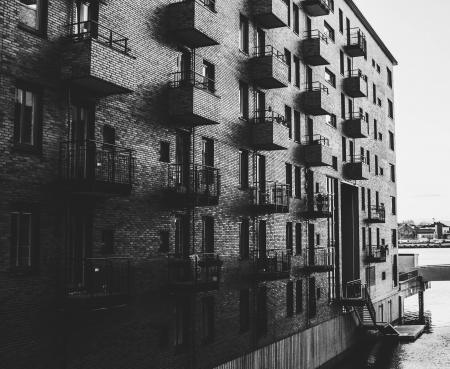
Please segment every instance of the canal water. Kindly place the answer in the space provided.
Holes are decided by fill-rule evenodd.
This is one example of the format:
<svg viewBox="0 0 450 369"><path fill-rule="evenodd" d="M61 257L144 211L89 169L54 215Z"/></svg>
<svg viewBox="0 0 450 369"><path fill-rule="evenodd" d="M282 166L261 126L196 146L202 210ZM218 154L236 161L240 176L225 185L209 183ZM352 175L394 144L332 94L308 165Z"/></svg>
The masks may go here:
<svg viewBox="0 0 450 369"><path fill-rule="evenodd" d="M368 368L385 369L450 369L450 282L431 282L431 288L425 292L425 318L427 327L423 335L413 343L397 343L384 340L375 340L360 350L344 362L337 365L334 369L364 369ZM419 253L419 265L450 264L450 248L448 249L400 249L400 253ZM413 296L405 300L405 323L418 324L418 296Z"/></svg>

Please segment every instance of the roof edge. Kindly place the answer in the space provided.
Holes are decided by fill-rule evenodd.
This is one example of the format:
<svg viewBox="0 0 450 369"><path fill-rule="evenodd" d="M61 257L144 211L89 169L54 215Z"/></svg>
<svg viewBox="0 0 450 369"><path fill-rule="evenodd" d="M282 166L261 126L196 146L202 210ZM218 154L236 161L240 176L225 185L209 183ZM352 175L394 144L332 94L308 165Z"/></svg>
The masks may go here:
<svg viewBox="0 0 450 369"><path fill-rule="evenodd" d="M376 32L362 13L353 0L345 0L346 2L357 17L361 22L367 29L376 42L394 66L398 66L398 62L396 59L384 43Z"/></svg>

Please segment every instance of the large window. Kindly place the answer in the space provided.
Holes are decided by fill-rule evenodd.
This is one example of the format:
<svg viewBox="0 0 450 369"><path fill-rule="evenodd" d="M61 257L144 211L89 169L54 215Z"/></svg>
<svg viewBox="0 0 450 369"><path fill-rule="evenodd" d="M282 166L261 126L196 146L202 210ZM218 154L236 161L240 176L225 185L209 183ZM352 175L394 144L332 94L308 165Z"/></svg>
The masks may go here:
<svg viewBox="0 0 450 369"><path fill-rule="evenodd" d="M301 196L301 169L299 166L295 166L294 169L295 190L295 196L296 198L300 198Z"/></svg>
<svg viewBox="0 0 450 369"><path fill-rule="evenodd" d="M335 74L331 72L328 68L325 68L325 81L329 83L331 86L336 87L336 79Z"/></svg>
<svg viewBox="0 0 450 369"><path fill-rule="evenodd" d="M214 218L211 216L204 216L202 219L202 251L205 253L214 253Z"/></svg>
<svg viewBox="0 0 450 369"><path fill-rule="evenodd" d="M46 0L18 0L19 19L20 25L25 26L25 27L38 32L44 32L46 13Z"/></svg>
<svg viewBox="0 0 450 369"><path fill-rule="evenodd" d="M239 39L240 43L240 50L248 54L249 52L249 24L248 20L245 16L241 15L240 18L240 35Z"/></svg>
<svg viewBox="0 0 450 369"><path fill-rule="evenodd" d="M287 222L286 225L286 249L289 254L292 254L293 246L293 226L292 222Z"/></svg>
<svg viewBox="0 0 450 369"><path fill-rule="evenodd" d="M285 49L284 48L285 58L286 63L288 66L288 81L291 82L292 80L292 62L291 53L289 50Z"/></svg>
<svg viewBox="0 0 450 369"><path fill-rule="evenodd" d="M294 3L293 6L293 31L297 34L299 34L299 26L300 20L299 13L299 9L298 5Z"/></svg>
<svg viewBox="0 0 450 369"><path fill-rule="evenodd" d="M242 219L242 220L239 226L240 226L239 233L239 238L240 258L243 260L247 260L249 257L249 220L247 219Z"/></svg>
<svg viewBox="0 0 450 369"><path fill-rule="evenodd" d="M292 108L286 105L285 106L285 116L286 122L288 126L289 130L289 137L291 140L292 136Z"/></svg>
<svg viewBox="0 0 450 369"><path fill-rule="evenodd" d="M37 263L36 257L37 253L37 236L35 231L37 228L37 215L30 210L22 210L10 213L11 221L11 240L10 263L13 268L24 269L28 269L33 267L37 267L36 262Z"/></svg>
<svg viewBox="0 0 450 369"><path fill-rule="evenodd" d="M302 224L300 223L296 223L295 226L295 235L296 249L296 253L297 255L301 255L302 253Z"/></svg>
<svg viewBox="0 0 450 369"><path fill-rule="evenodd" d="M294 55L293 57L294 69L295 76L294 77L294 84L296 87L300 87L300 61L298 57Z"/></svg>
<svg viewBox="0 0 450 369"><path fill-rule="evenodd" d="M40 125L40 93L34 88L20 86L16 88L15 124L14 135L14 141L18 144L33 146L40 146L40 140L39 133Z"/></svg>
<svg viewBox="0 0 450 369"><path fill-rule="evenodd" d="M239 84L239 90L240 110L240 117L245 118L243 119L248 119L249 113L249 93L248 84L244 82L240 81Z"/></svg>
<svg viewBox="0 0 450 369"><path fill-rule="evenodd" d="M387 83L389 87L392 87L393 83L392 72L388 67L387 70Z"/></svg>
<svg viewBox="0 0 450 369"><path fill-rule="evenodd" d="M300 112L295 110L294 111L294 141L299 142L300 142L301 138L300 127Z"/></svg>
<svg viewBox="0 0 450 369"><path fill-rule="evenodd" d="M248 188L249 180L249 155L248 151L244 150L240 150L239 153L239 184L241 189L246 189Z"/></svg>
<svg viewBox="0 0 450 369"><path fill-rule="evenodd" d="M394 107L393 103L389 98L388 100L388 114L389 118L393 119L394 117Z"/></svg>

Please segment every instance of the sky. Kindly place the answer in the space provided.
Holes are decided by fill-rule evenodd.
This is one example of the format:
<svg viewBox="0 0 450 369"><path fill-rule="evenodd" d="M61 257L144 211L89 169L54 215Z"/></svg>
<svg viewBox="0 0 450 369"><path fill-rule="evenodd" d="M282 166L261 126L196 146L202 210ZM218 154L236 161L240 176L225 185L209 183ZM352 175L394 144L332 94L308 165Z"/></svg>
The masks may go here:
<svg viewBox="0 0 450 369"><path fill-rule="evenodd" d="M450 220L450 98L450 35L448 31L450 8L450 0L353 0L357 5L400 64L394 70L394 78L397 166L398 204L398 221L410 220Z"/></svg>

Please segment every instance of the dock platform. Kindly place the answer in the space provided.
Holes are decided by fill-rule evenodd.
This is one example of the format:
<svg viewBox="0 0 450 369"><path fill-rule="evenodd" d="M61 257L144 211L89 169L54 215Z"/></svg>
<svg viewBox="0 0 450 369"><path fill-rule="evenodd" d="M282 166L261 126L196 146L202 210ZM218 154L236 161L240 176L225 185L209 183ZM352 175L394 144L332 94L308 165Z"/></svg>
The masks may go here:
<svg viewBox="0 0 450 369"><path fill-rule="evenodd" d="M401 341L415 341L423 332L425 328L425 325L402 325L398 326L394 326L395 330L399 333L398 339Z"/></svg>

